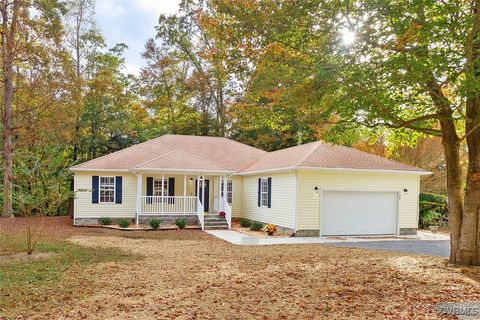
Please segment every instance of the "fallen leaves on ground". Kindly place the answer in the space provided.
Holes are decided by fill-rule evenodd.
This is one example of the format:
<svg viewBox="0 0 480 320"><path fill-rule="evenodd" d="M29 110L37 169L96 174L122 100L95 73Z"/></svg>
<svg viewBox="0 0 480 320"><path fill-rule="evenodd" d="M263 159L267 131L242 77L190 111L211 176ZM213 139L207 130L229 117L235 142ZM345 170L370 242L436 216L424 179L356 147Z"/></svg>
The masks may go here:
<svg viewBox="0 0 480 320"><path fill-rule="evenodd" d="M443 258L363 249L330 247L322 245L237 246L229 244L199 231L189 230L140 233L124 233L106 230L100 234L94 234L77 228L70 239L74 243L89 247L113 247L144 256L142 260L102 263L74 270L66 277L75 277L77 285L85 285L92 290L79 290L83 295L73 295L71 301L62 305L53 304L51 309L37 313L36 318L89 319L284 319L377 319L381 318L398 319L439 319L448 317L435 312L432 306L443 301L468 301L480 299L480 269L472 267L454 267Z"/></svg>

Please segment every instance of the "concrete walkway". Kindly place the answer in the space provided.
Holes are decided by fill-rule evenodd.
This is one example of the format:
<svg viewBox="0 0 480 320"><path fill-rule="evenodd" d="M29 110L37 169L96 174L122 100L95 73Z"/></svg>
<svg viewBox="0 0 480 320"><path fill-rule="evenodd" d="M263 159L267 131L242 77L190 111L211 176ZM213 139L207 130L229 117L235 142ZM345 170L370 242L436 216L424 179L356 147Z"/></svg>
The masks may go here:
<svg viewBox="0 0 480 320"><path fill-rule="evenodd" d="M449 256L449 236L442 234L435 234L419 231L417 235L407 236L388 237L382 236L360 237L298 237L278 238L264 237L264 238L247 235L233 230L206 230L207 233L233 244L240 245L272 245L295 244L324 244L338 246L378 249L425 254L440 256Z"/></svg>

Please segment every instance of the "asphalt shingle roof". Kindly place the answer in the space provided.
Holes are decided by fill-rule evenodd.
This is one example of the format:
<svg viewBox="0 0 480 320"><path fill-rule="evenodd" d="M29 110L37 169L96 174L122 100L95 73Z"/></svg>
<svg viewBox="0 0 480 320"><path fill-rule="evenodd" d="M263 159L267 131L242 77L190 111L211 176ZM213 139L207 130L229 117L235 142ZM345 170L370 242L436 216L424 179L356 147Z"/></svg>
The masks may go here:
<svg viewBox="0 0 480 320"><path fill-rule="evenodd" d="M319 141L271 152L267 152L226 138L198 136L172 135L168 134L86 162L72 167L72 170L113 170L117 169L126 170L171 169L178 170L219 171L244 173L279 169L310 168L368 169L376 170L415 171L425 171L419 168L347 147L330 144Z"/></svg>

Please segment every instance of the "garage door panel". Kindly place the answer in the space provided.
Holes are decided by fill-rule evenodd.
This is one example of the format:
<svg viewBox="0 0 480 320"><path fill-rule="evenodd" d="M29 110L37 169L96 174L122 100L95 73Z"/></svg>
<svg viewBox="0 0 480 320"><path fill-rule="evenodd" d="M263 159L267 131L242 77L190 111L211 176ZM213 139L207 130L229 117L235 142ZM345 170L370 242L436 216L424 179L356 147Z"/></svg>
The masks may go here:
<svg viewBox="0 0 480 320"><path fill-rule="evenodd" d="M394 192L360 192L338 191L325 191L322 198L321 227L321 231L322 235L345 235L394 234L396 222L396 196Z"/></svg>

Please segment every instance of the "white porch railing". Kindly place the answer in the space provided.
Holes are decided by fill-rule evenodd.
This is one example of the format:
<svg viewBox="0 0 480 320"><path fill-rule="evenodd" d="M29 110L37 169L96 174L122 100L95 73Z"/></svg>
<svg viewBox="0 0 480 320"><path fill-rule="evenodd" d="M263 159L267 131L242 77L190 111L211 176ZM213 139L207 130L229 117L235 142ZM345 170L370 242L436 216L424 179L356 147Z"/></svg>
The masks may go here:
<svg viewBox="0 0 480 320"><path fill-rule="evenodd" d="M232 209L228 202L226 201L225 197L221 197L221 198L223 201L223 210L225 213L225 218L228 224L229 229L231 229L232 213Z"/></svg>
<svg viewBox="0 0 480 320"><path fill-rule="evenodd" d="M141 196L141 206L140 215L151 215L174 214L193 214L197 213L196 203L197 197L193 196Z"/></svg>
<svg viewBox="0 0 480 320"><path fill-rule="evenodd" d="M197 209L196 213L201 226L202 230L204 230L204 217L205 219L204 211L204 207L200 200L201 199L199 199L195 197L196 201Z"/></svg>

